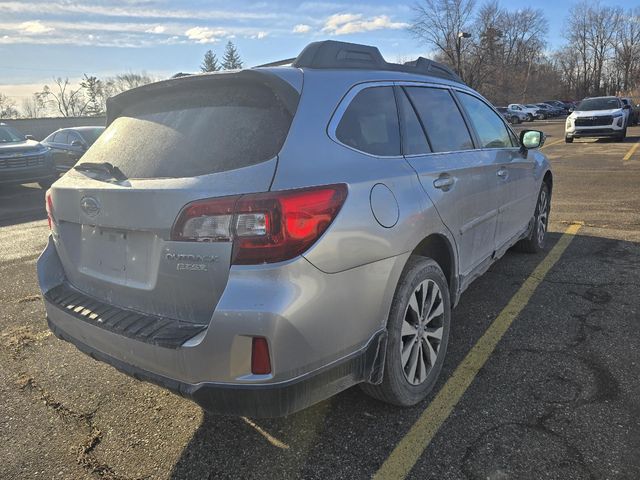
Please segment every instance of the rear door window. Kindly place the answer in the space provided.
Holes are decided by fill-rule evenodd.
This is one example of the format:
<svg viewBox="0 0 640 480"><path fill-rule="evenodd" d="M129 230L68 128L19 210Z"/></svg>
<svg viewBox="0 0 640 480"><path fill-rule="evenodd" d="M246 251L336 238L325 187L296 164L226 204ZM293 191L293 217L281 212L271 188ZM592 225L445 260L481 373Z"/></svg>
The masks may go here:
<svg viewBox="0 0 640 480"><path fill-rule="evenodd" d="M430 153L431 149L428 143L422 126L410 101L402 89L396 89L397 95L398 109L400 118L402 142L402 150L404 155L417 155Z"/></svg>
<svg viewBox="0 0 640 480"><path fill-rule="evenodd" d="M82 158L82 162L108 162L117 167L129 178L169 178L192 177L242 168L272 159L278 154L287 136L294 114L288 104L266 83L222 74L220 78L202 79L194 86L188 81L176 81L175 85L146 94L142 92L133 104L124 106L113 121Z"/></svg>
<svg viewBox="0 0 640 480"><path fill-rule="evenodd" d="M482 148L509 148L513 146L512 141L508 129L502 119L485 103L479 99L473 96L463 92L458 92L457 95L466 111L477 134Z"/></svg>
<svg viewBox="0 0 640 480"><path fill-rule="evenodd" d="M434 152L445 152L467 150L474 148L471 136L458 107L450 93L447 89L424 87L408 87L404 88L415 107L425 129L428 140Z"/></svg>
<svg viewBox="0 0 640 480"><path fill-rule="evenodd" d="M359 92L351 102L345 111L336 130L336 138L342 143L360 151L379 156L400 156L400 130L395 97L392 87L370 87Z"/></svg>

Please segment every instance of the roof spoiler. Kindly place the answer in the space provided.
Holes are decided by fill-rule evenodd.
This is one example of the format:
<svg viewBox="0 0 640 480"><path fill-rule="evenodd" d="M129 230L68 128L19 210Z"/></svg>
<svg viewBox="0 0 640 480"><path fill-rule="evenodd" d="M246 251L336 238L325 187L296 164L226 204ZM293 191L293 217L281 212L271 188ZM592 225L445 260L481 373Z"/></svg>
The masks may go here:
<svg viewBox="0 0 640 480"><path fill-rule="evenodd" d="M259 67L267 67L291 64L293 67L302 68L325 69L369 69L395 71L416 74L434 76L459 83L463 83L462 79L446 65L421 57L415 60L401 64L386 62L377 47L331 40L312 42L294 59L288 59L265 64Z"/></svg>

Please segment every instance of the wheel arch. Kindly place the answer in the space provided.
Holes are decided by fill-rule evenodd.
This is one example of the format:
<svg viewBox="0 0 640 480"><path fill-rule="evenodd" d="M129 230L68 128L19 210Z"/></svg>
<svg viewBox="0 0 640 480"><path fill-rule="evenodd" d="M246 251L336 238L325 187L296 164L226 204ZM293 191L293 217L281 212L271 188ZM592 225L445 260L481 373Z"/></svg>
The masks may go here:
<svg viewBox="0 0 640 480"><path fill-rule="evenodd" d="M457 303L458 280L456 265L456 257L454 247L450 241L445 235L434 233L421 240L413 250L411 254L430 258L437 262L444 274L448 284L452 306Z"/></svg>

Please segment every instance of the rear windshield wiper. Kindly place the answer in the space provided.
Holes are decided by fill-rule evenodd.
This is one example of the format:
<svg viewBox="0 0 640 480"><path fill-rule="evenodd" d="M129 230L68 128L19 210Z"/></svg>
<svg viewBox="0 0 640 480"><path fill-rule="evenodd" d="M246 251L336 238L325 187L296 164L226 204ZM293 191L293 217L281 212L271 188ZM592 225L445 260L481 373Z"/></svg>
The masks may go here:
<svg viewBox="0 0 640 480"><path fill-rule="evenodd" d="M96 163L88 162L84 162L78 164L73 167L76 170L81 171L92 172L105 173L109 175L114 179L120 182L121 181L127 180L126 175L117 167L108 162Z"/></svg>

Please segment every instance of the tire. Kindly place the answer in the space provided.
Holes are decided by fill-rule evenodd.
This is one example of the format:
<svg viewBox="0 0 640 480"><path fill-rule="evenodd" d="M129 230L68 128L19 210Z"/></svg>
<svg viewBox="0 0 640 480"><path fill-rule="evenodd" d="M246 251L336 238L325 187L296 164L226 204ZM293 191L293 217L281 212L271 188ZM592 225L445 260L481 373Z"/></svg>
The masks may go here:
<svg viewBox="0 0 640 480"><path fill-rule="evenodd" d="M57 179L58 178L52 178L50 179L42 180L37 182L40 187L45 190L49 189L52 185Z"/></svg>
<svg viewBox="0 0 640 480"><path fill-rule="evenodd" d="M515 116L512 116L511 121L512 124L519 124L520 122L520 121L519 117Z"/></svg>
<svg viewBox="0 0 640 480"><path fill-rule="evenodd" d="M542 113L538 115L538 119L540 120L544 120L546 119L546 115Z"/></svg>
<svg viewBox="0 0 640 480"><path fill-rule="evenodd" d="M544 249L551 202L551 194L547 183L543 181L539 194L533 218L533 227L528 237L516 243L515 250L526 253L541 253Z"/></svg>
<svg viewBox="0 0 640 480"><path fill-rule="evenodd" d="M565 136L565 143L573 143L574 139L575 138L571 137Z"/></svg>
<svg viewBox="0 0 640 480"><path fill-rule="evenodd" d="M533 122L534 120L533 115L529 113L527 113L527 121L529 122Z"/></svg>
<svg viewBox="0 0 640 480"><path fill-rule="evenodd" d="M616 137L616 140L620 142L624 142L625 139L627 134L627 128L625 127L622 132L621 134Z"/></svg>
<svg viewBox="0 0 640 480"><path fill-rule="evenodd" d="M451 320L451 309L449 292L446 279L439 265L430 258L412 255L407 262L395 292L387 324L388 337L382 383L379 385L361 384L362 391L379 400L392 404L405 407L414 405L424 399L434 386L440 374L446 353ZM431 308L424 308L426 301L420 299L430 300Z"/></svg>

